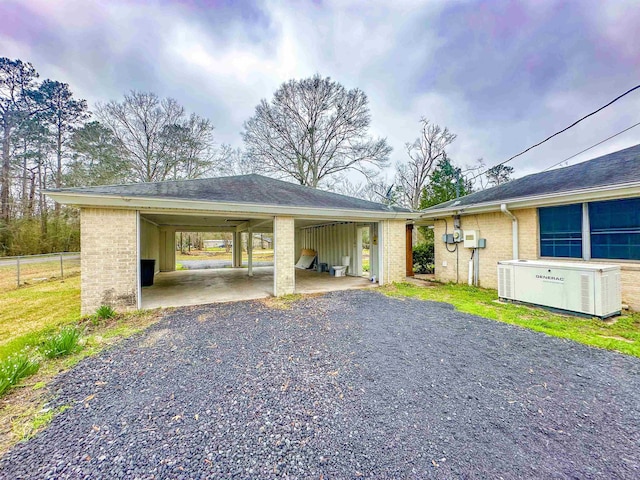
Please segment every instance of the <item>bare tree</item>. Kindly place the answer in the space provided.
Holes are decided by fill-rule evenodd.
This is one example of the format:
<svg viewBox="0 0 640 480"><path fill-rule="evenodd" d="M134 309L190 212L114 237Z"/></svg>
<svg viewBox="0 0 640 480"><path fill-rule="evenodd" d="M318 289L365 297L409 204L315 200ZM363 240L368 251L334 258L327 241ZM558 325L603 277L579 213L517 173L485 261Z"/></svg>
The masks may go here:
<svg viewBox="0 0 640 480"><path fill-rule="evenodd" d="M172 169L166 165L162 150L163 143L161 137L163 131L167 126L175 124L184 114L184 109L173 99L160 99L154 94L133 91L124 96L124 102L112 101L106 104L99 104L97 108L97 115L105 125L110 128L127 153L130 161L130 166L136 179L145 182L164 180Z"/></svg>
<svg viewBox="0 0 640 480"><path fill-rule="evenodd" d="M377 169L386 165L391 148L383 138L373 139L368 134L370 119L367 96L359 89L346 90L342 85L330 79L316 75L311 78L284 83L275 93L270 103L263 99L256 108L255 115L245 123L243 137L249 157L260 164L262 171L294 179L301 184L315 187L332 176L350 170L359 171L368 177Z"/></svg>
<svg viewBox="0 0 640 480"><path fill-rule="evenodd" d="M203 175L213 164L213 127L209 121L195 115L185 118L185 109L172 98L160 99L156 94L133 91L124 96L122 103L114 101L98 105L97 115L104 125L108 126L122 146L127 155L132 178L138 181L148 182L165 180L169 178L193 178Z"/></svg>
<svg viewBox="0 0 640 480"><path fill-rule="evenodd" d="M245 151L240 148L234 148L230 145L224 144L217 150L216 157L216 167L213 173L217 176L226 176L243 175L257 173L263 173L258 163L251 160Z"/></svg>
<svg viewBox="0 0 640 480"><path fill-rule="evenodd" d="M374 179L359 183L354 183L345 178L335 184L331 190L337 193L373 202L393 205L397 203L398 199L398 192L394 185L388 183L383 179Z"/></svg>
<svg viewBox="0 0 640 480"><path fill-rule="evenodd" d="M171 166L173 170L172 179L189 179L198 178L208 174L216 161L213 133L214 128L210 121L191 113L188 119L165 127L161 136L162 145L161 150L166 166Z"/></svg>
<svg viewBox="0 0 640 480"><path fill-rule="evenodd" d="M405 145L409 160L405 163L397 163L396 168L396 180L402 203L406 206L415 210L419 208L422 193L430 177L431 172L439 160L444 157L446 149L455 139L456 135L452 133L445 127L444 129L423 117L420 121L421 125L421 132L419 137L413 142Z"/></svg>
<svg viewBox="0 0 640 480"><path fill-rule="evenodd" d="M484 174L486 169L486 165L483 159L479 158L471 165L465 165L462 174L468 181L471 187L472 191L479 191L483 190L487 188L487 180Z"/></svg>

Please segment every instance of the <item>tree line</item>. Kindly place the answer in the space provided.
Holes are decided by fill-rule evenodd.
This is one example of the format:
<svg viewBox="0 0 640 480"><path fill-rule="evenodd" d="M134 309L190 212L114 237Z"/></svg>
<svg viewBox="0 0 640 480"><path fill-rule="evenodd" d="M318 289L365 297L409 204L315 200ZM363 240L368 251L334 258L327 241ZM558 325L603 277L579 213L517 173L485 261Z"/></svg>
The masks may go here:
<svg viewBox="0 0 640 480"><path fill-rule="evenodd" d="M367 95L359 89L347 89L336 81L317 75L307 79L287 81L277 90L270 101L260 100L252 117L245 122L242 134L244 149L215 144L213 124L210 120L189 112L174 99L158 97L155 93L131 91L118 100L97 104L90 111L87 101L76 97L68 84L48 79L42 80L31 63L1 57L0 62L0 133L2 140L2 168L0 174L0 255L18 255L79 249L79 220L77 210L52 203L43 192L47 189L81 186L187 179L258 172L312 187L328 189L379 202L393 203L415 209L426 207L479 188L508 181L512 171L509 166L477 176L484 167L482 163L464 170L454 166L446 151L457 136L427 119L421 119L419 137L405 145L405 158L396 162L394 177L389 181L383 175L390 163L391 147L385 139L370 135L371 117ZM359 172L365 180L357 185L349 179L350 172Z"/></svg>
<svg viewBox="0 0 640 480"><path fill-rule="evenodd" d="M0 175L0 253L12 255L79 249L79 221L76 209L68 209L49 201L43 192L47 189L69 187L196 178L216 173L216 164L222 161L215 146L212 121L187 111L175 99L163 99L154 94L134 91L125 94L122 100L97 105L90 111L86 100L77 98L68 84L51 79L39 80L39 75L31 63L2 57L0 61L0 133L2 140L2 169Z"/></svg>

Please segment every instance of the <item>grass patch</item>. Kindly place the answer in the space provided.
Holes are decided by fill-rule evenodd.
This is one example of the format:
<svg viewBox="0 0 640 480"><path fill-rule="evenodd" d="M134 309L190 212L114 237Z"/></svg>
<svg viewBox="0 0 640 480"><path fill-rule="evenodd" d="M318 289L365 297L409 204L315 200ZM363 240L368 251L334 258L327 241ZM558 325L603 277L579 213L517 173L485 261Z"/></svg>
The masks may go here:
<svg viewBox="0 0 640 480"><path fill-rule="evenodd" d="M296 302L305 297L300 294L290 294L277 297L271 297L265 298L260 300L263 304L270 308L282 310L290 310ZM306 295L307 297L310 295Z"/></svg>
<svg viewBox="0 0 640 480"><path fill-rule="evenodd" d="M595 318L587 318L558 314L545 309L516 304L497 302L497 290L477 288L465 285L447 284L429 284L421 285L403 283L384 287L379 290L392 297L409 297L452 304L459 311L527 328L554 336L564 338L595 347L616 351L630 355L640 357L640 313L630 313L605 321Z"/></svg>
<svg viewBox="0 0 640 480"><path fill-rule="evenodd" d="M107 305L101 305L97 310L95 314L96 317L100 319L105 320L113 318L117 315L115 311L111 306Z"/></svg>
<svg viewBox="0 0 640 480"><path fill-rule="evenodd" d="M80 318L80 277L76 276L62 281L48 282L0 293L0 360L23 350L25 346L39 344L48 336L55 332L62 326L76 323Z"/></svg>
<svg viewBox="0 0 640 480"><path fill-rule="evenodd" d="M59 333L47 339L44 344L43 349L44 354L48 359L70 355L79 349L80 330L74 326L66 326Z"/></svg>
<svg viewBox="0 0 640 480"><path fill-rule="evenodd" d="M49 425L56 416L72 407L68 405L64 405L54 409L43 405L35 405L31 407L26 411L15 417L12 423L12 431L17 433L21 440L28 440L34 436ZM0 445L0 449L5 450Z"/></svg>
<svg viewBox="0 0 640 480"><path fill-rule="evenodd" d="M0 362L0 395L2 395L10 388L18 383L21 379L35 374L38 370L40 365L38 360L35 359L26 353L20 353L22 354L13 355Z"/></svg>
<svg viewBox="0 0 640 480"><path fill-rule="evenodd" d="M31 427L30 432L25 434L26 438L30 438L37 432L41 430L49 424L50 424L54 417L72 407L68 405L64 405L54 409L44 409L34 416L31 420Z"/></svg>

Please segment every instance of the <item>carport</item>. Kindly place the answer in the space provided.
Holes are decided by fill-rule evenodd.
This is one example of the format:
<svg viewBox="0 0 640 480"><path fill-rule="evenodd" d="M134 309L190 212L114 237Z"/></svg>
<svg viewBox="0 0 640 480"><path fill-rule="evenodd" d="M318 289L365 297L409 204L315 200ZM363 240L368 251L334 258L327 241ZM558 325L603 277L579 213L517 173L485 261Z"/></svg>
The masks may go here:
<svg viewBox="0 0 640 480"><path fill-rule="evenodd" d="M51 190L47 194L57 202L79 206L81 210L82 313L89 314L105 303L119 310L129 310L154 306L175 306L351 288L357 288L404 280L406 271L406 225L417 218L417 214L404 209L337 194L254 174L206 179ZM221 271L211 270L196 274L175 270L175 234L180 231L232 232L234 237L232 268ZM243 269L240 236L260 232L269 233L273 236L274 267L254 267L251 246L247 252L248 267ZM350 257L346 277L330 277L328 273L296 270L295 264L303 248L317 252L317 261L331 267L339 265L344 257ZM154 259L156 264L156 286L142 288L140 265L141 259ZM363 278L361 229L371 231L371 257L369 277Z"/></svg>
<svg viewBox="0 0 640 480"><path fill-rule="evenodd" d="M237 215L227 216L196 214L184 212L140 211L140 259L151 259L155 261L154 286L140 288L141 308L149 308L192 305L207 303L260 298L272 295L273 275L273 267L254 267L253 256L253 242L247 241L246 258L243 259L242 237L251 238L254 233L273 233L273 217L267 216L241 218ZM232 233L232 259L229 268L215 268L204 270L176 270L176 234L182 232L193 232ZM242 265L246 260L246 268Z"/></svg>

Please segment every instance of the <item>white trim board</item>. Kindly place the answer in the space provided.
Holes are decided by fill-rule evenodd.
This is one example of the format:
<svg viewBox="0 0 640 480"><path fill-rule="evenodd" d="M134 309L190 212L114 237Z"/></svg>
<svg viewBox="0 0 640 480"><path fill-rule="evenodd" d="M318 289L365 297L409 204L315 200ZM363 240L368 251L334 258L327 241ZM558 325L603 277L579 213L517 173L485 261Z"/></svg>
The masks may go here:
<svg viewBox="0 0 640 480"><path fill-rule="evenodd" d="M425 220L446 217L454 215L467 215L485 213L499 212L502 204L506 204L509 209L517 209L568 204L636 197L640 197L640 181L634 183L555 193L526 197L513 198L468 205L453 206L422 212L420 218Z"/></svg>

